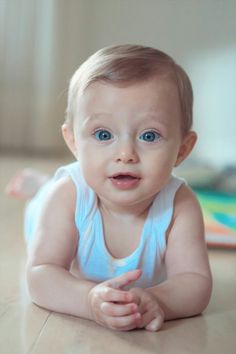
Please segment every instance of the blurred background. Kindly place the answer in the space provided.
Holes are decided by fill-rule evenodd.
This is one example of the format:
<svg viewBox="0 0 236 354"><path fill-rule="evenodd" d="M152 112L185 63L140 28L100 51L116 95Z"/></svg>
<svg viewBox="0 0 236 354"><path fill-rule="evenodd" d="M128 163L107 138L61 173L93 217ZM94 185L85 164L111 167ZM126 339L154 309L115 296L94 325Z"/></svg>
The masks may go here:
<svg viewBox="0 0 236 354"><path fill-rule="evenodd" d="M171 324L170 329L173 340L169 343L178 347L171 352L181 352L182 339L189 335L193 352L235 353L235 263L236 252L229 251L225 248L236 249L236 0L0 0L0 260L0 353L10 353L61 352L75 348L83 353L83 342L81 348L81 336L86 336L87 324L83 327L66 317L54 316L30 304L26 294L25 275L26 249L23 239L23 225L24 201L11 199L3 192L8 182L19 168L32 167L50 174L60 165L73 160L62 139L60 129L64 119L68 83L73 73L87 57L102 47L115 44L130 43L153 46L167 52L188 72L192 82L195 96L194 109L194 126L199 136L198 143L190 159L177 172L186 178L194 189L203 209L206 232L206 241L209 247L224 247L224 252L210 252L214 281L213 300L206 315L187 323L186 327ZM89 342L84 342L85 352L92 348ZM166 349L166 337L161 335ZM121 351L127 348L121 343ZM183 349L189 347L184 341ZM91 328L92 334L97 329Z"/></svg>
<svg viewBox="0 0 236 354"><path fill-rule="evenodd" d="M176 59L187 71L192 81L195 96L194 109L194 125L199 137L198 143L192 156L193 166L199 165L216 170L234 169L236 162L236 0L0 0L0 152L51 155L67 154L67 150L61 137L60 126L63 122L66 103L67 88L70 77L80 64L91 54L100 48L108 45L124 43L133 43L153 46L165 51Z"/></svg>

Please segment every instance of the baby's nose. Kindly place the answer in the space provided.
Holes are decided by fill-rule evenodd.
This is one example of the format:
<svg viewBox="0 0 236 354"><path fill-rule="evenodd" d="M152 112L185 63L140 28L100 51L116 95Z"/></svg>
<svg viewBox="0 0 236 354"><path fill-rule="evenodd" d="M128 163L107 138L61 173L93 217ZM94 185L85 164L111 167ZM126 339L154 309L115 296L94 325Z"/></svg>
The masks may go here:
<svg viewBox="0 0 236 354"><path fill-rule="evenodd" d="M130 140L132 139L128 139L124 141L119 143L118 146L115 156L115 160L116 162L131 163L136 163L140 160L139 159L137 152L135 148L135 144Z"/></svg>

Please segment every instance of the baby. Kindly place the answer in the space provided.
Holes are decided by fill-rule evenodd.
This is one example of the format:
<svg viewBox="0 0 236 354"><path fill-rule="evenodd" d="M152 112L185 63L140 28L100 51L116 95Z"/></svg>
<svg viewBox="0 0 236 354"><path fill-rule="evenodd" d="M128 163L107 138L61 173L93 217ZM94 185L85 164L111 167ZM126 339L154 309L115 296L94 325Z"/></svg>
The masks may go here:
<svg viewBox="0 0 236 354"><path fill-rule="evenodd" d="M77 161L60 168L52 179L46 182L27 206L25 224L28 248L27 280L32 301L38 305L51 310L92 320L108 328L125 331L140 328L158 332L164 321L197 315L204 310L210 299L212 282L204 236L204 228L201 210L194 194L183 180L172 175L173 168L179 165L190 153L197 139L195 132L191 130L193 98L191 84L187 75L168 55L154 48L135 45L122 45L103 48L86 60L75 73L70 82L66 118L62 128L64 140ZM78 270L77 274L72 272L72 263L76 259Z"/></svg>

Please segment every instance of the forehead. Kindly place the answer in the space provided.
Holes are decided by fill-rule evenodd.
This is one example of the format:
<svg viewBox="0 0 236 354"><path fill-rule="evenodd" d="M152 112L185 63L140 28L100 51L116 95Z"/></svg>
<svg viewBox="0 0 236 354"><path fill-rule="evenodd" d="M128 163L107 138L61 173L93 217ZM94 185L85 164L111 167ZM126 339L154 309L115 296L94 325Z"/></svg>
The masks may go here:
<svg viewBox="0 0 236 354"><path fill-rule="evenodd" d="M173 109L178 110L179 102L178 90L173 80L161 78L153 78L148 80L134 83L128 83L120 85L114 85L110 83L97 81L91 84L84 92L81 96L77 98L74 107L76 116L80 116L86 114L98 113L104 111L111 112L116 111L129 110L134 112L138 111L141 112L146 110L157 111L172 111Z"/></svg>

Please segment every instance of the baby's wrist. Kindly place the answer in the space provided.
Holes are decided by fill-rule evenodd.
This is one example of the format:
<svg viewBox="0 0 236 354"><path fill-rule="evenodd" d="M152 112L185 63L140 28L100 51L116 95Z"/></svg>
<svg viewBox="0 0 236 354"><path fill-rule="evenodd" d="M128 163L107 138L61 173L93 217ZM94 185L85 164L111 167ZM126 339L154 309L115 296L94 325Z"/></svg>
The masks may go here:
<svg viewBox="0 0 236 354"><path fill-rule="evenodd" d="M89 320L96 321L96 320L93 308L93 304L94 298L93 300L94 295L93 293L94 285L89 291L88 293L87 300L88 317Z"/></svg>

